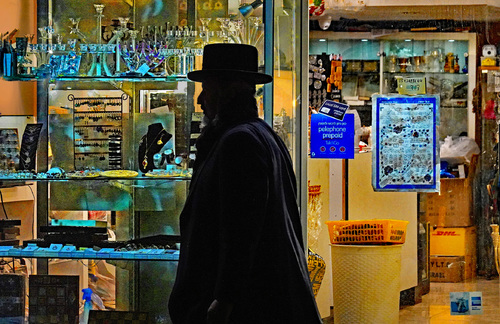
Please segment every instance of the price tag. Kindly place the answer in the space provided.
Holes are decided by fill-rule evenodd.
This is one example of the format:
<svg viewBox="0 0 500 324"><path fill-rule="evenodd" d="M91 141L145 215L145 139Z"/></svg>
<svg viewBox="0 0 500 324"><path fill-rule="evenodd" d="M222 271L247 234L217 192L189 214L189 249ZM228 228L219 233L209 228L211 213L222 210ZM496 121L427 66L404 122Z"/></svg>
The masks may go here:
<svg viewBox="0 0 500 324"><path fill-rule="evenodd" d="M51 244L48 250L48 251L53 252L58 252L62 250L63 246L62 244Z"/></svg>
<svg viewBox="0 0 500 324"><path fill-rule="evenodd" d="M136 71L136 72L141 74L144 75L149 72L150 69L149 66L145 63L139 67Z"/></svg>
<svg viewBox="0 0 500 324"><path fill-rule="evenodd" d="M426 93L426 86L425 77L419 77L409 78L401 77L397 77L397 89L399 94L404 95L417 95Z"/></svg>

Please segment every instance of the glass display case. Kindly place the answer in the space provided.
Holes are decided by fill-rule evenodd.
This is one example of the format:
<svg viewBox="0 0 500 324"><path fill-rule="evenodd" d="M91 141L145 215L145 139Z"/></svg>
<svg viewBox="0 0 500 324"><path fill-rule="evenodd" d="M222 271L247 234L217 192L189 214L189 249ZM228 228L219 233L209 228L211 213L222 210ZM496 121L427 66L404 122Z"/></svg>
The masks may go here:
<svg viewBox="0 0 500 324"><path fill-rule="evenodd" d="M342 59L342 100L357 110L364 125L371 126L371 96L376 93L385 94L407 94L398 89L402 79L424 79L425 85L422 93L440 95L440 140L449 135L456 136L465 133L474 138L474 120L472 110L472 87L468 84L475 84L475 68L476 60L476 36L472 33L429 33L395 32L384 35L376 35L364 32L356 33L311 31L310 53L317 55L323 53L340 55Z"/></svg>
<svg viewBox="0 0 500 324"><path fill-rule="evenodd" d="M37 0L37 35L14 38L3 46L3 50L11 54L12 62L3 65L3 78L10 81L37 82L37 115L26 121L34 131L28 150L32 157L29 167L19 167L23 146L21 142L0 148L5 153L15 152L2 160L0 177L3 182L36 184L36 201L35 230L33 237L0 249L0 258L33 258L37 274L80 275L80 289L90 287L101 295L107 308L148 312L153 323L170 323L167 307L168 296L175 279L178 255L179 231L178 219L188 192L192 164L196 151L194 143L200 132L201 110L195 103L202 86L186 79L187 72L200 68L204 45L217 42L250 43L259 49L259 69L274 76L274 82L257 90L260 116L273 125L291 151L299 180L303 161L302 148L301 85L303 42L296 37L304 28L303 4L296 2L263 2L171 0L102 0L97 3L62 0ZM17 133L26 133L25 127L18 126ZM6 131L3 137L12 135Z"/></svg>

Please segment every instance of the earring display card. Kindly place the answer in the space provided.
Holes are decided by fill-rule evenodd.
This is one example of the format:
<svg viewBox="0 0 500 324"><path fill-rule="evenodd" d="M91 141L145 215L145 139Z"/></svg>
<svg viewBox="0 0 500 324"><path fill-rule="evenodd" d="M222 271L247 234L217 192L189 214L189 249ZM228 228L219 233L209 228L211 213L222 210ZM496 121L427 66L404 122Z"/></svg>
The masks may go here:
<svg viewBox="0 0 500 324"><path fill-rule="evenodd" d="M29 323L43 324L50 323L75 323L78 321L79 307L79 276L73 276L37 275L31 275L29 278Z"/></svg>
<svg viewBox="0 0 500 324"><path fill-rule="evenodd" d="M74 160L75 170L81 170L90 167L105 170L121 169L122 165L122 130L123 104L127 97L75 97L70 95L69 100L73 102L74 108L73 112L74 144Z"/></svg>
<svg viewBox="0 0 500 324"><path fill-rule="evenodd" d="M0 323L24 323L25 309L26 283L26 278L24 275L14 274L0 274Z"/></svg>
<svg viewBox="0 0 500 324"><path fill-rule="evenodd" d="M150 324L148 313L144 312L120 311L103 311L91 310L89 314L89 324L99 324L103 323L112 324Z"/></svg>
<svg viewBox="0 0 500 324"><path fill-rule="evenodd" d="M27 124L25 130L23 134L20 153L20 158L19 169L22 170L30 170L30 171L35 169L36 155L37 148L40 134L43 126L43 124Z"/></svg>
<svg viewBox="0 0 500 324"><path fill-rule="evenodd" d="M2 128L0 131L0 169L4 170L8 170L17 169L19 166L19 161L20 149L18 132L18 128Z"/></svg>

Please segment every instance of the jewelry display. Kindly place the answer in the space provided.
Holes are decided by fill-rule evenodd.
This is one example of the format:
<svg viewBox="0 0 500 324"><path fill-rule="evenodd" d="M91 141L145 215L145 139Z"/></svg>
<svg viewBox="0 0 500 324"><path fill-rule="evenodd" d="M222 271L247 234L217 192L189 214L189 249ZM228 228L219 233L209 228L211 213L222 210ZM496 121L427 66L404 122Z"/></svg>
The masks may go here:
<svg viewBox="0 0 500 324"><path fill-rule="evenodd" d="M23 134L20 152L19 170L24 170L29 170L27 171L35 170L36 153L40 134L43 126L43 124L27 124Z"/></svg>
<svg viewBox="0 0 500 324"><path fill-rule="evenodd" d="M75 170L80 170L84 169L89 165L105 170L112 169L121 169L122 161L122 144L123 140L122 133L122 124L123 102L129 98L124 94L120 97L76 97L69 95L67 99L73 103L73 127L74 149L74 162Z"/></svg>
<svg viewBox="0 0 500 324"><path fill-rule="evenodd" d="M2 128L0 131L0 170L16 170L19 165L20 152L18 132L17 128Z"/></svg>
<svg viewBox="0 0 500 324"><path fill-rule="evenodd" d="M165 144L172 138L172 134L166 131L161 123L156 123L148 126L148 131L141 139L138 152L139 168L141 172L146 173L155 169L154 155L158 153Z"/></svg>

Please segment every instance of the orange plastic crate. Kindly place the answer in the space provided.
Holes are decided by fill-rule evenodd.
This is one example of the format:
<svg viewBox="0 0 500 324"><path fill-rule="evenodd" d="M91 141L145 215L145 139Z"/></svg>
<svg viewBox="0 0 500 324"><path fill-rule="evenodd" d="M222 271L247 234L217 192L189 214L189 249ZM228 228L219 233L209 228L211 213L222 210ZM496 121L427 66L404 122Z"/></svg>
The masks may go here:
<svg viewBox="0 0 500 324"><path fill-rule="evenodd" d="M375 219L371 220L339 221L327 221L331 244L382 244L397 243L401 244L405 242L406 234L406 229L408 221L384 219Z"/></svg>

